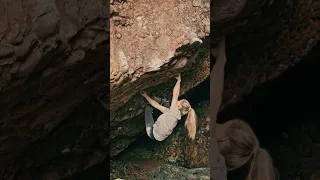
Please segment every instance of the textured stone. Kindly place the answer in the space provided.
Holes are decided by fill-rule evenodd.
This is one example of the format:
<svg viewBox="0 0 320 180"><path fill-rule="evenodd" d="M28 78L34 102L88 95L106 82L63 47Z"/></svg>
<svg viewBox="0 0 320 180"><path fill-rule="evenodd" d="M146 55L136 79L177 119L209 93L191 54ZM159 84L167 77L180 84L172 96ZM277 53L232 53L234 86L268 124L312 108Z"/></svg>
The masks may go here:
<svg viewBox="0 0 320 180"><path fill-rule="evenodd" d="M22 60L34 49L37 44L37 40L35 35L31 35L26 37L25 37L23 42L20 44L21 45L15 46L15 53L16 57Z"/></svg>
<svg viewBox="0 0 320 180"><path fill-rule="evenodd" d="M100 150L90 149L92 143L101 141L102 147L106 146L105 140L108 135L105 131L107 123L100 123L104 125L90 125L78 122L78 127L70 126L70 135L58 129L65 126L66 119L80 103L91 95L100 95L109 89L104 79L108 74L108 45L107 14L105 10L108 2L104 0L73 2L47 0L43 1L36 0L28 1L15 0L11 1L1 0L0 5L0 133L0 179L38 179L66 177L101 162L107 156ZM82 150L87 153L73 159L73 152L61 157L61 151L67 147ZM71 174L62 171L69 166ZM37 173L34 169L41 166L42 171ZM89 117L84 116L82 121L89 122ZM56 166L52 161L56 157ZM107 114L103 119L107 121ZM94 127L100 126L99 130ZM71 147L76 144L77 148ZM100 107L99 102L96 107ZM102 112L106 112L102 107ZM84 164L80 168L79 164Z"/></svg>
<svg viewBox="0 0 320 180"><path fill-rule="evenodd" d="M0 58L3 58L4 57L13 55L14 51L13 50L13 46L6 44L1 44L0 53Z"/></svg>
<svg viewBox="0 0 320 180"><path fill-rule="evenodd" d="M184 180L210 180L210 169L208 168L201 168L189 169L170 164L165 164L159 167L150 174L149 179L152 180L164 180L162 179L175 180L179 179Z"/></svg>

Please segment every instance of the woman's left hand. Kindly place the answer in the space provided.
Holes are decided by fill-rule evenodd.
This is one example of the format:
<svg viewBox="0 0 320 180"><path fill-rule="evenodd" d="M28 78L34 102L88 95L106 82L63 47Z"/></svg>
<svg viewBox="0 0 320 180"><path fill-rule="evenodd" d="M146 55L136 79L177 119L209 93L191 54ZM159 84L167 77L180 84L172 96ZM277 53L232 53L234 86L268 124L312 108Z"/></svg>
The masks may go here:
<svg viewBox="0 0 320 180"><path fill-rule="evenodd" d="M148 94L144 91L141 91L140 94L144 97L148 96L146 95Z"/></svg>
<svg viewBox="0 0 320 180"><path fill-rule="evenodd" d="M211 52L213 56L217 59L222 55L225 54L225 37L222 37L219 42L217 46L217 47L211 49Z"/></svg>

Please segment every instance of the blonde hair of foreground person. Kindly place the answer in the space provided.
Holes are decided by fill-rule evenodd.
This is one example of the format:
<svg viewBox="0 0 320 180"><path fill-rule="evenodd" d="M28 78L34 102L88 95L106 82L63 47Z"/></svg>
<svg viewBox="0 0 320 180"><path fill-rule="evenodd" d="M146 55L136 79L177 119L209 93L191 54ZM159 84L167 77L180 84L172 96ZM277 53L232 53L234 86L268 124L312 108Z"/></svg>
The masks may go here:
<svg viewBox="0 0 320 180"><path fill-rule="evenodd" d="M221 125L217 123L216 127L217 131L216 134L220 152L223 156L225 160L226 166L228 171L234 170L242 166L251 160L249 173L248 174L246 180L274 180L278 179L278 174L273 164L272 159L268 152L264 149L260 147L259 141L257 137L251 127L245 121L237 119L233 119L235 120L230 120L225 123Z"/></svg>
<svg viewBox="0 0 320 180"><path fill-rule="evenodd" d="M219 146L219 150L223 157L228 171L234 170L251 161L250 166L250 170L245 180L279 180L278 173L273 164L272 159L268 152L264 149L260 147L259 141L253 130L245 121L237 119L228 121L223 124L216 123L217 116L222 100L224 81L224 69L227 60L225 50L225 38L222 38L218 46L212 53L216 60L216 62L211 72L210 79L211 79L210 86L210 90L211 112L210 116L211 120L212 135L216 140Z"/></svg>

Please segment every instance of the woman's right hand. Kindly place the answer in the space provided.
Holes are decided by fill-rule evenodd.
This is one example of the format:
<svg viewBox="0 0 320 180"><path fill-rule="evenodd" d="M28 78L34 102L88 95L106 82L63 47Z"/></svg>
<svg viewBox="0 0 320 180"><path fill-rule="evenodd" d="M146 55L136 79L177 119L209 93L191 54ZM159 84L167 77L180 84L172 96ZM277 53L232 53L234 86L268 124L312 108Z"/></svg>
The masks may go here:
<svg viewBox="0 0 320 180"><path fill-rule="evenodd" d="M176 75L176 78L179 82L181 79L181 74L179 73L177 77Z"/></svg>
<svg viewBox="0 0 320 180"><path fill-rule="evenodd" d="M148 94L144 91L141 91L140 94L144 97L148 96L146 95Z"/></svg>
<svg viewBox="0 0 320 180"><path fill-rule="evenodd" d="M216 47L212 49L211 50L212 55L217 59L218 59L218 57L224 54L225 54L225 37L222 37L219 42L217 46L218 47Z"/></svg>

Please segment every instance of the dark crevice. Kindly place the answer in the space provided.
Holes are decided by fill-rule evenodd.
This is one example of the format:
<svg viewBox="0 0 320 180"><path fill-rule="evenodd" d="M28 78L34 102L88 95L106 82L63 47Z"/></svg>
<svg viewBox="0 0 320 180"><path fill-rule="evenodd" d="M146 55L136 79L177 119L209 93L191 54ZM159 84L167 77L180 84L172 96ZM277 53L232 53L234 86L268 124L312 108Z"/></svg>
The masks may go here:
<svg viewBox="0 0 320 180"><path fill-rule="evenodd" d="M310 137L310 134L315 134L316 130L320 128L319 119L319 108L318 104L320 100L320 88L318 84L320 75L319 69L320 65L320 44L317 44L308 55L302 58L300 63L293 67L289 68L280 76L270 81L257 86L240 102L229 106L220 113L218 119L219 123L235 118L239 118L249 122L259 139L262 147L266 148L271 154L280 173L280 179L295 176L303 179L310 177L305 173L313 170L302 166L306 157L313 158L315 162L319 162L320 159L315 159L314 146L316 142ZM316 168L316 163L309 165ZM287 164L292 164L291 168Z"/></svg>

